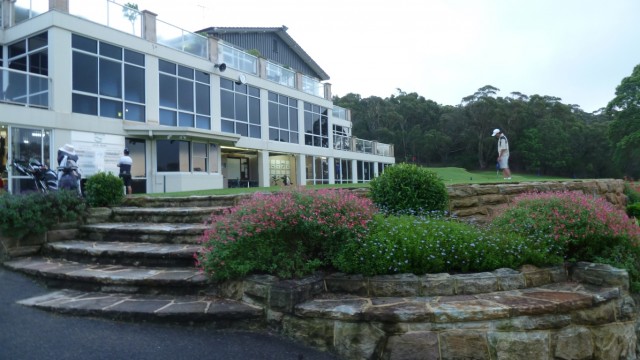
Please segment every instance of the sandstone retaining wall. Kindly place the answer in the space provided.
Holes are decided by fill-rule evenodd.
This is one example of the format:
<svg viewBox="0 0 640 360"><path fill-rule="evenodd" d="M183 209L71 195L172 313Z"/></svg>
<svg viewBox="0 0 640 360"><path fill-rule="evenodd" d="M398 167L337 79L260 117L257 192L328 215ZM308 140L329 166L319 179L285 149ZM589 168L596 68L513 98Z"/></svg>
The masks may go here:
<svg viewBox="0 0 640 360"><path fill-rule="evenodd" d="M617 179L599 179L594 180L555 181L512 183L471 184L451 185L447 186L448 193L450 198L450 212L459 218L471 221L486 222L501 208L509 204L515 196L528 192L537 191L543 192L554 191L580 191L588 195L601 196L620 209L624 209L626 202L626 197L624 193L624 181Z"/></svg>

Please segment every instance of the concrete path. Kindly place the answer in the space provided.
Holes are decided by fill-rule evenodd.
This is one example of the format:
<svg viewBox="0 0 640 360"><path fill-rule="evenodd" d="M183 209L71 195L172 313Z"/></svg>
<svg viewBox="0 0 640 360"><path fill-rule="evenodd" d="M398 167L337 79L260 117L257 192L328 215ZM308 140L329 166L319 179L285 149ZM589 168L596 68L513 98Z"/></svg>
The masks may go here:
<svg viewBox="0 0 640 360"><path fill-rule="evenodd" d="M332 355L308 348L294 341L266 332L224 331L203 325L187 326L140 322L123 322L55 314L17 304L19 300L49 293L46 289L26 276L0 268L0 359L21 360L69 360L126 359L145 360L208 359L287 360L312 359L321 360L338 359Z"/></svg>

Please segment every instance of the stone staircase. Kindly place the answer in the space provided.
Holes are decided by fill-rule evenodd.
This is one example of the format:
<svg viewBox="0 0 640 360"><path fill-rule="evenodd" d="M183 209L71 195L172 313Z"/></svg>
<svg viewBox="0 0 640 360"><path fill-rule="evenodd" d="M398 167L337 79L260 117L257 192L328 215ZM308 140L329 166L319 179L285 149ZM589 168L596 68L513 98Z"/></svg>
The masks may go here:
<svg viewBox="0 0 640 360"><path fill-rule="evenodd" d="M264 313L261 307L246 304L221 292L221 287L211 283L195 266L194 254L200 249L199 240L206 228L205 222L211 215L220 213L237 201L236 197L197 197L186 204L178 199L128 199L123 207L94 211L86 223L77 229L58 230L59 236L51 236L38 255L20 258L5 263L5 267L34 276L56 291L36 298L24 300L22 304L60 312L82 315L98 315L121 319L173 320L183 322L208 321L223 325L262 326Z"/></svg>
<svg viewBox="0 0 640 360"><path fill-rule="evenodd" d="M123 207L95 212L86 224L77 229L53 231L38 254L14 259L5 263L6 267L29 274L47 283L52 292L20 301L24 305L66 314L107 317L111 319L165 321L184 323L203 322L225 328L260 329L268 327L322 350L330 351L346 359L460 359L534 359L553 358L636 359L638 321L635 301L629 293L627 272L604 265L581 263L568 267L506 269L474 274L428 274L419 276L408 274L371 277L340 274L319 274L296 280L281 280L269 275L254 275L240 281L212 283L195 268L193 255L199 248L199 239L205 228L204 222L212 213L219 213L240 200L239 196L171 199L130 197Z"/></svg>

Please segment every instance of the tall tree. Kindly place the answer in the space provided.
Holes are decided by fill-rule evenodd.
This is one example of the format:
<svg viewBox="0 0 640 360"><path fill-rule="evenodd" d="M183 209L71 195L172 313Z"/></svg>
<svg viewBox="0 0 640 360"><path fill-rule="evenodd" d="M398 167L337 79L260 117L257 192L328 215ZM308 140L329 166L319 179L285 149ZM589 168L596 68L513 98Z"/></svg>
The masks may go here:
<svg viewBox="0 0 640 360"><path fill-rule="evenodd" d="M640 178L640 64L635 66L631 75L624 78L616 88L615 97L606 107L606 113L610 116L613 121L609 129L610 140L614 145L614 159L619 169L627 176L636 179Z"/></svg>

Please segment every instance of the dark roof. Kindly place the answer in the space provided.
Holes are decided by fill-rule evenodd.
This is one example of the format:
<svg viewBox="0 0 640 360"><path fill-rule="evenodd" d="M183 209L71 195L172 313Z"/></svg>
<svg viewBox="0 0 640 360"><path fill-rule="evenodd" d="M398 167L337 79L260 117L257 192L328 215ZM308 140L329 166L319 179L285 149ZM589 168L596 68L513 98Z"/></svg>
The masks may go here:
<svg viewBox="0 0 640 360"><path fill-rule="evenodd" d="M313 60L287 32L288 28L284 25L280 27L210 27L198 31L195 33L206 33L215 36L218 34L239 34L262 33L273 33L276 35L296 53L304 62L308 66L320 76L321 80L329 80L330 78L328 74Z"/></svg>

